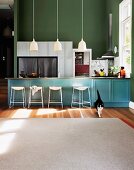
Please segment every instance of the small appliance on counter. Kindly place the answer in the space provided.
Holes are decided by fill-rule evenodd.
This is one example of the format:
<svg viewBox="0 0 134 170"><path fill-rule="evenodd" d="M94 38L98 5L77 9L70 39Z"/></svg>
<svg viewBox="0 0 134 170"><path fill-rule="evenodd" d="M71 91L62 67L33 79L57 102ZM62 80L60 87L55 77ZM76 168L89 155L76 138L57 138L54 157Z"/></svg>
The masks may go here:
<svg viewBox="0 0 134 170"><path fill-rule="evenodd" d="M119 74L119 78L125 78L126 76L126 72L124 66L121 66L121 68Z"/></svg>

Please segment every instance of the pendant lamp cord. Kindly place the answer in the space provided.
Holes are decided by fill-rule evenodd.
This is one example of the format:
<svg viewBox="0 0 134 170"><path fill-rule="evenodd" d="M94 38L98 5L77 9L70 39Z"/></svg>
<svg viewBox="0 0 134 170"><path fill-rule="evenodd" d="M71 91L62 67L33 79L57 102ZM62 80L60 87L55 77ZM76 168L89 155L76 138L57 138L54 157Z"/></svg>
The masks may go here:
<svg viewBox="0 0 134 170"><path fill-rule="evenodd" d="M83 38L83 0L82 1L82 40Z"/></svg>
<svg viewBox="0 0 134 170"><path fill-rule="evenodd" d="M33 1L33 40L34 38L34 0Z"/></svg>
<svg viewBox="0 0 134 170"><path fill-rule="evenodd" d="M58 0L57 1L57 40L58 38Z"/></svg>

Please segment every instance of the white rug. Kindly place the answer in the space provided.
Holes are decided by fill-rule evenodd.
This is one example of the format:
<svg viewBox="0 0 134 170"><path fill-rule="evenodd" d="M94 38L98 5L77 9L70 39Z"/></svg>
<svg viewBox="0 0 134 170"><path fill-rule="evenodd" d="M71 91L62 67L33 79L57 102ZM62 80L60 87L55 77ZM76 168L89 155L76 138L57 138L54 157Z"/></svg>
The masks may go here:
<svg viewBox="0 0 134 170"><path fill-rule="evenodd" d="M0 170L134 170L134 129L128 126L124 123L117 119L94 119L78 119L73 119L0 119Z"/></svg>

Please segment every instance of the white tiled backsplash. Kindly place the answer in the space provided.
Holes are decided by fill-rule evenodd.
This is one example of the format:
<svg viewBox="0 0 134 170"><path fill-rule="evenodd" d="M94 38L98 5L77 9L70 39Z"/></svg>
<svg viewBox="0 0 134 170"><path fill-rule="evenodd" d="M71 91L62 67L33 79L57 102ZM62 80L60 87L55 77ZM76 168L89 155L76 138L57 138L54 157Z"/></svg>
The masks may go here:
<svg viewBox="0 0 134 170"><path fill-rule="evenodd" d="M92 60L91 65L91 72L90 76L95 76L94 71L95 70L99 72L101 70L99 69L104 69L104 71L107 77L108 75L108 60Z"/></svg>

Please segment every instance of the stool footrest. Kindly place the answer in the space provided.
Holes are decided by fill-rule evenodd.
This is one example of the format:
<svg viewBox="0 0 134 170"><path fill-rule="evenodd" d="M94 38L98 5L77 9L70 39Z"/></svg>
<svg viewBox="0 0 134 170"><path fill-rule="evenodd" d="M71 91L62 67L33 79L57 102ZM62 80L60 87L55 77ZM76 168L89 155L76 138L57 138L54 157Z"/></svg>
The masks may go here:
<svg viewBox="0 0 134 170"><path fill-rule="evenodd" d="M29 103L43 103L40 101L32 101Z"/></svg>
<svg viewBox="0 0 134 170"><path fill-rule="evenodd" d="M51 103L61 103L62 104L64 102L60 102L56 101L55 102L49 101L49 105Z"/></svg>

